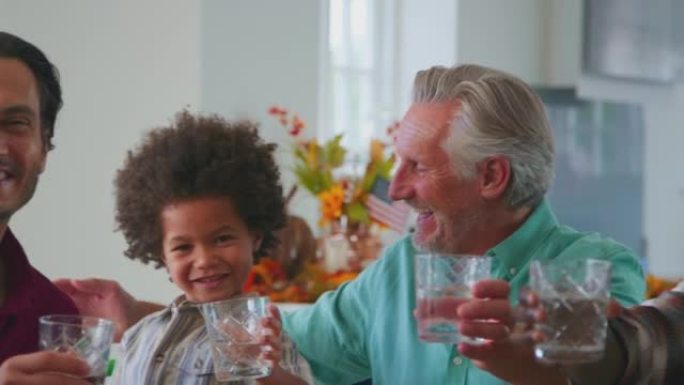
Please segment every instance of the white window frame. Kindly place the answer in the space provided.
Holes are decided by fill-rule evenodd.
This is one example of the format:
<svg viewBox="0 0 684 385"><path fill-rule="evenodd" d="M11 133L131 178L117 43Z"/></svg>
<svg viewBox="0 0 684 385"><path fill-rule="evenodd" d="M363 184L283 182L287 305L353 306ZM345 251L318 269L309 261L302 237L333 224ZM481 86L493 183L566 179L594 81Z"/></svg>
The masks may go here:
<svg viewBox="0 0 684 385"><path fill-rule="evenodd" d="M398 52L397 48L398 40L398 6L395 0L325 0L321 9L322 31L319 82L320 86L318 134L319 140L324 141L338 134L344 134L343 143L348 150L347 163L344 168L345 173L359 174L367 161L370 140L374 138L389 142L390 138L386 134L386 128L400 117L397 87L399 83ZM333 17L341 17L346 37L351 35L351 24L350 7L354 1L365 2L370 20L372 63L371 68L361 68L355 63L349 63L345 66L332 63L332 48L330 42L330 11L332 1L340 2L344 8L342 14ZM367 78L366 85L370 88L368 103L355 107L352 92L354 76L362 76ZM349 80L340 82L349 86L342 89L335 89L332 83L335 75ZM366 107L369 113L359 117L359 126L354 127L353 117L361 112ZM351 50L351 38L345 40L342 49Z"/></svg>

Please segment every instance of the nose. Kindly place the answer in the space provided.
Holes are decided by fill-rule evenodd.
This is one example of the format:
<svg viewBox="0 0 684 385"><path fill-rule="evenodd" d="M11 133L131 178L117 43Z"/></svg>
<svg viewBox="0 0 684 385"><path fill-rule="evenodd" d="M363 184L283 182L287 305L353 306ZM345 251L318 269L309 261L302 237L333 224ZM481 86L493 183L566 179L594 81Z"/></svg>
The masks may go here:
<svg viewBox="0 0 684 385"><path fill-rule="evenodd" d="M194 265L198 268L202 269L206 269L211 268L217 265L219 258L209 247L204 246L197 248Z"/></svg>
<svg viewBox="0 0 684 385"><path fill-rule="evenodd" d="M391 182L389 188L389 195L391 199L396 201L401 200L409 200L412 196L412 192L413 190L410 184L410 179L408 173L408 169L404 162L401 162L398 168L396 173Z"/></svg>

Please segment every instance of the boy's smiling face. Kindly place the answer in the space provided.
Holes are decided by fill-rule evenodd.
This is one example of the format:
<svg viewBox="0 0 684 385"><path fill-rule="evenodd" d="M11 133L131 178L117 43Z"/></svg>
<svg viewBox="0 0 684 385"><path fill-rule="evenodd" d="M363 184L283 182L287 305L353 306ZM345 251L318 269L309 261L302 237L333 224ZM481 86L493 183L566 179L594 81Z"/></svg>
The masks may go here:
<svg viewBox="0 0 684 385"><path fill-rule="evenodd" d="M164 262L174 283L183 290L189 301L200 303L222 300L240 294L253 262L253 254L259 247L260 239L256 234L252 234L233 206L229 198L208 197L180 201L166 206L161 213L161 222L163 234L163 254Z"/></svg>

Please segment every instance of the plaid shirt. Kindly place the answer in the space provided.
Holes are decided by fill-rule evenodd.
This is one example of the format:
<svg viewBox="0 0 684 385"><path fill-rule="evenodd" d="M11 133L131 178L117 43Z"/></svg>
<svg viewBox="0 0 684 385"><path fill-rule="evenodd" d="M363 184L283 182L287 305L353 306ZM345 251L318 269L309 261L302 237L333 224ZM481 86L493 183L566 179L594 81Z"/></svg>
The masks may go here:
<svg viewBox="0 0 684 385"><path fill-rule="evenodd" d="M119 385L211 385L218 384L214 374L211 347L202 316L198 308L187 301L181 296L165 309L144 318L125 333L121 344L122 364L119 375ZM301 377L309 383L313 383L308 364L297 352L291 340L285 336L283 344L283 354L280 365L283 369ZM230 385L250 385L256 381L232 381Z"/></svg>
<svg viewBox="0 0 684 385"><path fill-rule="evenodd" d="M617 341L625 348L625 355L626 369L619 383L625 385L646 384L650 385L677 384L684 384L684 281L674 289L640 306L626 310L621 316L611 322L611 329L615 333Z"/></svg>

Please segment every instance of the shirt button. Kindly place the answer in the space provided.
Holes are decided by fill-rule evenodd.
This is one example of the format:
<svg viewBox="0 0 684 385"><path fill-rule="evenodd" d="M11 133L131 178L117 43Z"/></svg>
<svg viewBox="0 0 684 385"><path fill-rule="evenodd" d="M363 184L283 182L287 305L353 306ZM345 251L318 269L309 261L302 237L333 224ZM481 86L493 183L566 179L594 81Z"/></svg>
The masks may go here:
<svg viewBox="0 0 684 385"><path fill-rule="evenodd" d="M458 366L462 364L463 363L463 359L460 357L455 357L453 360L454 365Z"/></svg>
<svg viewBox="0 0 684 385"><path fill-rule="evenodd" d="M162 363L164 359L164 354L160 354L162 353L155 355L155 362L158 363Z"/></svg>
<svg viewBox="0 0 684 385"><path fill-rule="evenodd" d="M515 275L517 273L517 269L515 267L511 267L509 270L509 272L511 275Z"/></svg>

